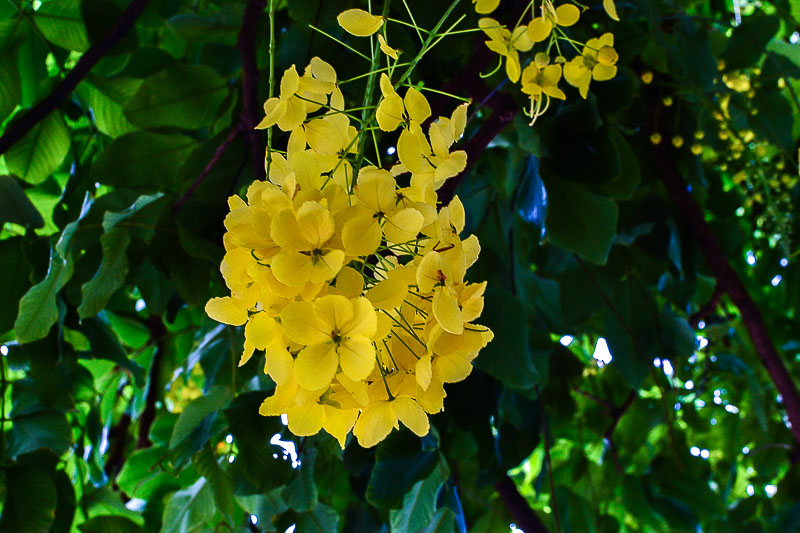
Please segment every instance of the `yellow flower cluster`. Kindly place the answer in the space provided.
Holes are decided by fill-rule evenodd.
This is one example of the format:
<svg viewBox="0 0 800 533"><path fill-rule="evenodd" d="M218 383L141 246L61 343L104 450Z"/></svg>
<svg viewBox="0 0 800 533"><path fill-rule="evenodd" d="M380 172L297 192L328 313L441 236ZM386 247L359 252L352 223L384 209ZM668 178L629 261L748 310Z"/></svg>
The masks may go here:
<svg viewBox="0 0 800 533"><path fill-rule="evenodd" d="M374 446L402 423L419 436L429 433L428 415L443 410L444 384L465 380L479 351L493 338L490 330L474 323L482 311L485 285L464 282L466 270L476 261L480 248L476 236L460 239L465 223L464 207L456 196L447 206L438 206L437 188L466 167L466 153L450 150L466 128L467 104L458 107L451 117L439 117L424 133L422 125L432 113L422 93L409 87L401 97L385 73L380 79L381 100L374 118L383 131L401 130L396 149L401 162L389 169L358 165L357 139L367 131L352 126L333 67L314 57L301 77L293 66L282 75L279 96L264 103L265 116L259 128L276 127L290 133L285 153L268 152L268 181L255 181L247 190L246 200L234 195L229 200L230 212L225 221L223 277L232 295L210 300L205 307L209 316L222 323L244 327L245 343L240 365L246 363L256 350L265 351L265 371L276 383L275 392L260 406L261 415L287 415L289 429L297 436L315 435L322 429L334 436L343 448L351 430L363 447ZM350 12L348 22L365 25L361 33L369 32L378 22Z"/></svg>
<svg viewBox="0 0 800 533"><path fill-rule="evenodd" d="M513 29L508 29L493 18L486 17L479 19L479 26L489 38L485 45L505 60L505 69L510 82L521 83L521 91L530 96L530 108L526 113L531 119L531 124L548 109L551 98L566 99L565 95L558 85L563 75L567 82L578 89L582 97L586 99L591 81L605 81L616 77L618 56L614 48L614 36L610 32L589 40L583 45L567 36L564 29L574 25L579 21L581 10L573 3L565 3L556 7L552 0L541 0L540 16L532 16L528 24L522 24L525 14ZM518 53L531 51L537 43L547 43L545 51L538 52L530 63L523 70ZM499 0L474 0L476 12L480 14L489 14L499 6ZM574 48L577 53L569 62L561 53L559 42L563 42ZM619 20L613 0L604 0L604 8L612 19ZM552 65L550 53L554 46L557 54ZM526 8L535 11L536 2L532 0Z"/></svg>

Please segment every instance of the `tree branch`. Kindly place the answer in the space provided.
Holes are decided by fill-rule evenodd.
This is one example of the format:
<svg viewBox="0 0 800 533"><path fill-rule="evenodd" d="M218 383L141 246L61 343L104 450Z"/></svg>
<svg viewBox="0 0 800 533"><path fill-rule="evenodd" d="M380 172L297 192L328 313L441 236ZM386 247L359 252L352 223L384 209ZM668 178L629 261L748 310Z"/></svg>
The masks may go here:
<svg viewBox="0 0 800 533"><path fill-rule="evenodd" d="M51 92L45 99L40 102L17 121L13 125L0 139L0 154L5 153L13 145L22 138L42 120L64 102L81 81L105 54L127 34L148 5L150 0L132 0L115 25L102 39L90 47L81 57L75 66Z"/></svg>
<svg viewBox="0 0 800 533"><path fill-rule="evenodd" d="M504 475L500 480L495 483L494 488L506 506L514 521L516 526L527 533L549 533L548 529L531 508L526 500L519 492L514 482L508 475Z"/></svg>
<svg viewBox="0 0 800 533"><path fill-rule="evenodd" d="M655 159L662 181L666 187L680 216L691 228L698 248L704 256L712 272L716 278L719 289L728 294L732 302L737 306L761 361L782 397L795 440L800 446L800 395L796 386L773 342L760 311L751 296L731 265L720 244L706 221L704 212L689 191L675 164L674 156L669 147L669 142L653 147Z"/></svg>
<svg viewBox="0 0 800 533"><path fill-rule="evenodd" d="M243 70L243 104L240 119L240 123L243 130L244 138L250 150L254 174L257 180L266 180L266 174L264 164L264 146L256 129L258 112L258 70L256 56L256 33L262 12L266 5L266 0L250 0L245 9L242 21L242 25L237 44L241 55Z"/></svg>
<svg viewBox="0 0 800 533"><path fill-rule="evenodd" d="M630 407L638 396L637 391L632 390L622 405L613 409L610 413L612 417L612 422L604 433L604 439L608 444L616 469L619 474L623 474L623 471L613 437L614 432L620 421Z"/></svg>
<svg viewBox="0 0 800 533"><path fill-rule="evenodd" d="M221 157L228 147L233 141L243 128L240 122L233 127L228 135L222 143L217 149L212 157L204 169L183 195L175 202L172 208L173 215L178 212L182 206L194 192L202 183Z"/></svg>
<svg viewBox="0 0 800 533"><path fill-rule="evenodd" d="M161 372L166 351L166 338L167 330L159 316L151 314L146 324L156 344L156 348L149 371L145 407L140 416L136 449L146 448L151 445L149 433L156 416L156 403L159 397L160 390Z"/></svg>

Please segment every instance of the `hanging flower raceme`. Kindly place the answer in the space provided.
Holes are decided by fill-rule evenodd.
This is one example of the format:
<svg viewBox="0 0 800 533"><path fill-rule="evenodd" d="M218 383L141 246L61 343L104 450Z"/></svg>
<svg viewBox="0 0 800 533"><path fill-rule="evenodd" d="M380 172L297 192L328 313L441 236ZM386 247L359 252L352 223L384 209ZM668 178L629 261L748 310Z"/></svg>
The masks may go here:
<svg viewBox="0 0 800 533"><path fill-rule="evenodd" d="M485 284L465 282L466 271L477 259L480 248L476 237L460 238L465 225L464 207L456 196L447 206L439 206L437 189L466 167L466 152L451 149L463 134L466 123L467 104L458 107L450 117L439 117L425 132L422 125L432 114L423 94L409 86L402 98L385 73L380 80L382 99L374 116L383 131L401 130L397 151L401 162L388 170L367 164L356 170L358 136L366 133L351 125L333 67L315 57L301 78L293 66L284 73L279 96L267 101L261 127L277 126L291 132L284 153L271 153L268 181L252 183L245 198L230 197L224 242L226 253L220 268L231 295L210 300L205 308L209 316L225 324L244 326L245 342L239 365L247 363L257 351L264 353L264 370L276 384L275 393L265 400L259 412L267 416L287 415L289 429L300 437L326 430L344 446L351 431L363 447L374 446L402 424L421 437L430 430L428 416L443 410L444 384L466 379L479 352L492 338L491 331L475 322L482 313ZM342 20L358 36L379 27L383 21L353 11Z"/></svg>

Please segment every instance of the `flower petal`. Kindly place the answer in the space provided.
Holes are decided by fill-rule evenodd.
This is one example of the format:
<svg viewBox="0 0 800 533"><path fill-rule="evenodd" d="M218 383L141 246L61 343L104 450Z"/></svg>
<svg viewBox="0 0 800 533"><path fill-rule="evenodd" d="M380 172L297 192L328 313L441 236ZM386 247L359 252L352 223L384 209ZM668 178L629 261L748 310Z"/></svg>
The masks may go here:
<svg viewBox="0 0 800 533"><path fill-rule="evenodd" d="M320 390L328 387L336 373L339 363L334 344L331 341L306 347L300 351L295 361L294 370L296 382L302 387L309 390Z"/></svg>
<svg viewBox="0 0 800 533"><path fill-rule="evenodd" d="M384 22L383 17L373 15L366 11L359 9L351 9L341 12L337 17L338 24L349 33L356 36L364 37L369 36L375 33L380 29Z"/></svg>
<svg viewBox="0 0 800 533"><path fill-rule="evenodd" d="M232 298L228 297L213 298L206 303L205 310L209 317L221 323L237 326L243 325L248 319L248 315L247 310L239 307L234 304Z"/></svg>

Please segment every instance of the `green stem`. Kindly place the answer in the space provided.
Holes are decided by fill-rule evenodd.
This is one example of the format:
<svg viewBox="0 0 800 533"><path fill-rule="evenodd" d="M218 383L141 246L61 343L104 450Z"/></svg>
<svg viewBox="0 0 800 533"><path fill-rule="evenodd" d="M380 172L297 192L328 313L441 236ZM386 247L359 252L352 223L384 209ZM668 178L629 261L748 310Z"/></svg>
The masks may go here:
<svg viewBox="0 0 800 533"><path fill-rule="evenodd" d="M275 44L275 28L274 26L275 12L274 0L269 0L269 27L270 33L269 50L269 77L268 98L274 97L275 75L275 60L274 56ZM268 128L267 135L267 170L266 168L267 179L269 179L270 170L272 159L272 142L273 128Z"/></svg>

